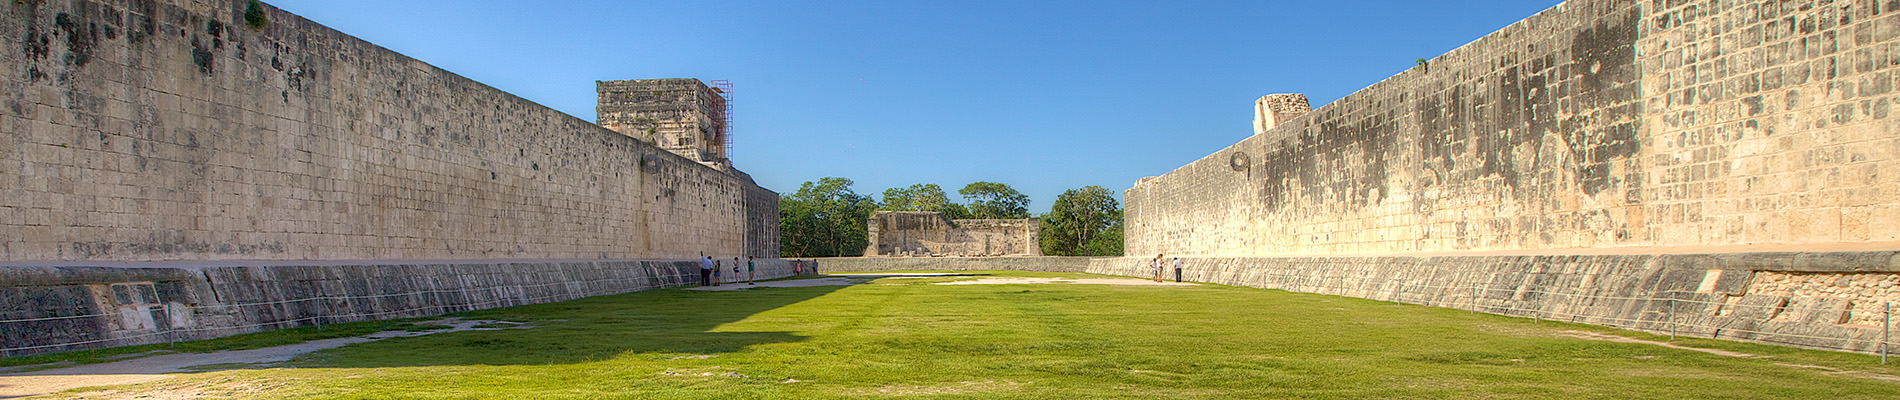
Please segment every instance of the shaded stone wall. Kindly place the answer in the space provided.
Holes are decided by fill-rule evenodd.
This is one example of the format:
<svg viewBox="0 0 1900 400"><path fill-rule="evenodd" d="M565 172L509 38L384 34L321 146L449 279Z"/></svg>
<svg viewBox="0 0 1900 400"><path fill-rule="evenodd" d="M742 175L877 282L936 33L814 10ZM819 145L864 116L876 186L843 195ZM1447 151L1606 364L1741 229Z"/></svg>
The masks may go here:
<svg viewBox="0 0 1900 400"><path fill-rule="evenodd" d="M1892 249L1900 231L1900 154L1900 129L1890 117L1900 20L1891 3L1866 1L1737 1L1723 2L1572 0L1525 19L1162 176L1143 179L1125 193L1128 253L1215 256L1359 254L1627 247L1857 245L1870 249Z"/></svg>
<svg viewBox="0 0 1900 400"><path fill-rule="evenodd" d="M83 349L203 339L283 328L369 320L430 316L453 312L570 300L586 297L698 284L697 261L657 260L444 260L440 261L285 262L125 263L112 266L0 266L0 311L0 357ZM760 280L792 276L792 265L785 259L760 259L756 271Z"/></svg>
<svg viewBox="0 0 1900 400"><path fill-rule="evenodd" d="M781 239L779 231L779 195L775 192L756 186L748 175L734 171L734 173L744 178L747 183L744 194L746 222L745 247L743 255L764 258L778 258L780 254Z"/></svg>
<svg viewBox="0 0 1900 400"><path fill-rule="evenodd" d="M895 211L877 211L867 223L869 242L865 254L871 256L973 256L1040 255L1038 236L1040 219L947 219L937 212Z"/></svg>
<svg viewBox="0 0 1900 400"><path fill-rule="evenodd" d="M776 256L775 247L745 245L749 238L776 237L776 213L756 212L745 198L769 193L736 175L704 165L265 5L269 23L253 28L244 19L247 0L44 1L0 3L0 64L0 212L0 260L437 259L508 258L694 258L700 252Z"/></svg>

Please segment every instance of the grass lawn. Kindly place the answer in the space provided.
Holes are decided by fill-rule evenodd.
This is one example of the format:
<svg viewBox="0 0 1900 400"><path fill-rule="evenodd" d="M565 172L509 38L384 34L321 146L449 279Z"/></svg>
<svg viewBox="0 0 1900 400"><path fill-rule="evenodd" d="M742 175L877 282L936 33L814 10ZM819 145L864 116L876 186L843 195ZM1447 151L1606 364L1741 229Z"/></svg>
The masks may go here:
<svg viewBox="0 0 1900 400"><path fill-rule="evenodd" d="M220 371L113 389L110 393L142 392L175 396L257 398L803 398L903 396L961 398L1341 398L1448 399L1709 398L1900 399L1900 383L1866 376L1900 374L1869 356L1687 338L1674 343L1758 354L1767 358L1737 358L1643 344L1605 342L1561 337L1561 332L1580 330L1657 340L1653 335L1368 300L1224 286L1165 287L1058 284L930 286L970 276L913 279L882 279L868 285L711 292L670 289L459 314L464 317L525 322L534 329L460 332L372 342L309 354L291 362L299 368ZM1081 274L984 272L1001 276L1076 276ZM55 397L99 396L82 390Z"/></svg>

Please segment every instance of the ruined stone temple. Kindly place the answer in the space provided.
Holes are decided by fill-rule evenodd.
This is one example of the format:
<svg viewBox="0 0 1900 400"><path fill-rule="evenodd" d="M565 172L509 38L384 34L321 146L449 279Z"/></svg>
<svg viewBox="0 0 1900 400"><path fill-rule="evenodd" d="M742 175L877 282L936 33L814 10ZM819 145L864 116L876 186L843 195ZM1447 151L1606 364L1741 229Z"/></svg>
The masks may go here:
<svg viewBox="0 0 1900 400"><path fill-rule="evenodd" d="M598 81L597 123L601 126L657 146L689 159L715 164L728 162L725 144L729 134L726 119L727 99L699 80L677 78Z"/></svg>
<svg viewBox="0 0 1900 400"><path fill-rule="evenodd" d="M898 211L878 211L869 218L867 225L869 244L864 252L866 256L1026 256L1041 256L1038 238L1040 220L1035 218L1015 219L948 219L938 212Z"/></svg>

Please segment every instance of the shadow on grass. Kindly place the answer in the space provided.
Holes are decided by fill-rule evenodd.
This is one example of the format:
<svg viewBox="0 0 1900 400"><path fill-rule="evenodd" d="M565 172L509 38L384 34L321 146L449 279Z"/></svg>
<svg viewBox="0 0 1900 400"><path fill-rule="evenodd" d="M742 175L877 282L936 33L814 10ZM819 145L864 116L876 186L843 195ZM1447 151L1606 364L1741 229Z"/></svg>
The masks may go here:
<svg viewBox="0 0 1900 400"><path fill-rule="evenodd" d="M291 361L293 365L313 367L377 367L475 365L550 365L600 361L632 354L701 355L736 352L753 345L804 341L806 337L785 332L719 332L718 327L764 312L828 294L846 286L819 286L815 287L768 288L736 291L699 291L664 289L567 301L451 314L468 319L492 319L525 323L534 328L459 332L369 342L310 354Z"/></svg>

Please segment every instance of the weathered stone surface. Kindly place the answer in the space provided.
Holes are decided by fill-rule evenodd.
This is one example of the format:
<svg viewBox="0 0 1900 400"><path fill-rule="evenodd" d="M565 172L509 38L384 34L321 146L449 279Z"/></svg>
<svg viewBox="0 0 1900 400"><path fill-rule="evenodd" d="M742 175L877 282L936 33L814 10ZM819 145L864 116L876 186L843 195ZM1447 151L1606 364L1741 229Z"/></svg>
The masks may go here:
<svg viewBox="0 0 1900 400"><path fill-rule="evenodd" d="M1182 254L1202 256L1261 256L1643 247L1892 243L1900 236L1900 145L1900 120L1893 120L1895 63L1887 54L1900 37L1892 27L1900 18L1886 2L1685 1L1570 0L1159 177L1144 179L1126 191L1127 254Z"/></svg>
<svg viewBox="0 0 1900 400"><path fill-rule="evenodd" d="M878 211L867 220L868 244L864 254L868 256L970 256L1041 255L1038 239L1040 220L1035 218L1021 219L947 219L937 212L895 211Z"/></svg>
<svg viewBox="0 0 1900 400"><path fill-rule="evenodd" d="M1311 108L1306 97L1302 94L1292 93L1266 95L1256 100L1255 107L1254 129L1256 134L1263 134L1280 124L1310 112Z"/></svg>
<svg viewBox="0 0 1900 400"><path fill-rule="evenodd" d="M711 164L728 164L725 141L729 130L726 124L726 99L710 87L696 79L674 78L597 81L597 121L601 126L668 150L689 159Z"/></svg>
<svg viewBox="0 0 1900 400"><path fill-rule="evenodd" d="M269 24L252 28L242 18L248 0L102 2L85 0L47 0L0 4L0 76L0 234L0 260L471 259L513 258L564 259L693 258L701 252L776 257L776 200L739 173L713 168L267 6Z"/></svg>

